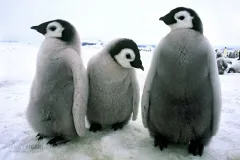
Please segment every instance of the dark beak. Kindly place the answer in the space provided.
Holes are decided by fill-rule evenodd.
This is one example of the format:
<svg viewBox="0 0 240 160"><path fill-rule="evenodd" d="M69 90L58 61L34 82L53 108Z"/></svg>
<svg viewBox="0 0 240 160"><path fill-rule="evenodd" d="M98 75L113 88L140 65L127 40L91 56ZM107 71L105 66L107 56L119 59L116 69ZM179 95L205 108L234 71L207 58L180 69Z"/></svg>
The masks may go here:
<svg viewBox="0 0 240 160"><path fill-rule="evenodd" d="M37 30L38 26L33 26L29 29L32 29Z"/></svg>
<svg viewBox="0 0 240 160"><path fill-rule="evenodd" d="M158 19L163 21L164 19L164 17L161 17Z"/></svg>
<svg viewBox="0 0 240 160"><path fill-rule="evenodd" d="M159 20L164 22L166 25L170 25L176 23L176 19L175 21L174 16L173 18L169 12L167 15L166 13L166 15L159 18Z"/></svg>
<svg viewBox="0 0 240 160"><path fill-rule="evenodd" d="M31 26L30 29L36 30L38 32L44 35L46 34L46 29L47 23L42 23L44 24L41 24L37 26Z"/></svg>
<svg viewBox="0 0 240 160"><path fill-rule="evenodd" d="M130 62L131 66L138 69L142 69L144 72L144 66L143 68L142 62L140 58L140 57L134 60L135 61Z"/></svg>

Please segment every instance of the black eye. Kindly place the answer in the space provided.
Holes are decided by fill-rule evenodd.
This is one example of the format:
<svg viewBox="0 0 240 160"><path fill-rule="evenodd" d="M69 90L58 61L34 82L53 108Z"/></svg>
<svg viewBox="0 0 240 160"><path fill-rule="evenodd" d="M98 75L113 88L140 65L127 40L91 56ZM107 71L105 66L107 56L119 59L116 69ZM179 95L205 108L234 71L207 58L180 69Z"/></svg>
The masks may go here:
<svg viewBox="0 0 240 160"><path fill-rule="evenodd" d="M127 55L126 53L126 58L129 59L131 59L131 57L129 53Z"/></svg>
<svg viewBox="0 0 240 160"><path fill-rule="evenodd" d="M184 16L180 16L181 17L177 17L179 18L177 19L184 20L185 17Z"/></svg>
<svg viewBox="0 0 240 160"><path fill-rule="evenodd" d="M51 26L49 29L52 31L55 31L56 29L56 27L55 26Z"/></svg>

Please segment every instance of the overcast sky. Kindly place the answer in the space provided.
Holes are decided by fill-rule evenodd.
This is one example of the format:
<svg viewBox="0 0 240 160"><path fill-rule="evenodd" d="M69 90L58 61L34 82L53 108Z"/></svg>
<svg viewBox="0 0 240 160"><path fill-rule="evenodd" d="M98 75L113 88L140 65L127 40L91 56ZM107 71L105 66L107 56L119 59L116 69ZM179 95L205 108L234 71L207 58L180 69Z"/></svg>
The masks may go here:
<svg viewBox="0 0 240 160"><path fill-rule="evenodd" d="M169 32L169 28L162 22L158 20L160 16L167 14L172 9L180 6L189 7L195 10L199 15L203 22L204 31L204 35L210 40L213 45L240 45L240 0L179 0L120 0L72 0L0 0L0 40L10 40L27 41L42 40L43 36L29 28L33 25L37 25L43 22L59 18L64 19L72 23L77 29L82 39L93 38L97 38L105 40L109 40L116 37L128 37L133 39L139 43L158 43L159 40Z"/></svg>

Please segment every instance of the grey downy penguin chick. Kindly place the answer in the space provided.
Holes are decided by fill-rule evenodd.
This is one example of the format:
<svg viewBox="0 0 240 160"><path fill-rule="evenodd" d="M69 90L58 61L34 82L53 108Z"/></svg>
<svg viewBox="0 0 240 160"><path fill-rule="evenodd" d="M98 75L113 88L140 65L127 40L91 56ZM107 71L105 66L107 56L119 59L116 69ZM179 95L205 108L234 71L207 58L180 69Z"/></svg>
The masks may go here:
<svg viewBox="0 0 240 160"><path fill-rule="evenodd" d="M183 7L179 7L172 10L167 14L159 19L171 28L170 33L166 35L156 47L146 79L143 91L141 104L143 125L148 129L155 142L155 146L159 146L160 149L166 148L169 143L178 143L188 145L188 152L194 155L202 155L204 150L204 146L208 144L212 136L216 134L219 128L221 105L221 89L216 60L216 55L212 47L207 39L203 34L203 28L202 23L197 13L192 9Z"/></svg>
<svg viewBox="0 0 240 160"><path fill-rule="evenodd" d="M30 125L35 131L39 133L37 136L39 140L45 138L52 138L47 144L56 145L68 142L77 136L85 136L85 119L88 95L88 81L86 68L84 67L81 56L80 47L80 40L77 32L74 26L65 20L56 19L58 20L49 21L36 26L32 26L31 28L44 35L45 37L37 56L36 71L32 84L30 94L30 98L27 110L27 119Z"/></svg>
<svg viewBox="0 0 240 160"><path fill-rule="evenodd" d="M223 53L219 52L216 53L216 58L223 57Z"/></svg>
<svg viewBox="0 0 240 160"><path fill-rule="evenodd" d="M221 75L223 75L225 70L228 68L228 64L225 59L224 57L221 57L217 58L218 73Z"/></svg>
<svg viewBox="0 0 240 160"><path fill-rule="evenodd" d="M137 45L133 40L125 38L120 38L112 41L104 47L105 48L95 55L89 60L87 68L89 79L89 96L87 112L87 118L90 124L89 130L95 132L102 129L102 125L108 126L110 125L115 131L122 128L130 119L133 112L132 120L136 121L138 112L140 93L139 86L134 68L139 68L144 70Z"/></svg>

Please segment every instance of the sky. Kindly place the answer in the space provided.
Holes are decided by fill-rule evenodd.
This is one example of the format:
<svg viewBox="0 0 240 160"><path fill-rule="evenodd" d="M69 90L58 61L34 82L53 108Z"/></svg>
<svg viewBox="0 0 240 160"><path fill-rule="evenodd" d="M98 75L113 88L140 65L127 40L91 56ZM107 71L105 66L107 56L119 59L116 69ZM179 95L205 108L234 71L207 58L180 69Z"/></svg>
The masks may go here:
<svg viewBox="0 0 240 160"><path fill-rule="evenodd" d="M55 19L63 19L68 21L74 25L78 31L81 39L100 39L104 41L108 41L114 38L121 37L131 38L137 42L147 44L147 43L154 44L158 43L170 30L163 22L159 21L159 17L163 16L173 9L180 6L192 8L197 12L203 22L204 34L210 41L214 45L232 46L236 45L239 46L240 40L240 0L183 0L179 1L175 0L93 0L9 0L0 0L0 40L9 40L29 42L41 41L45 38L35 31L30 29L31 26Z"/></svg>

